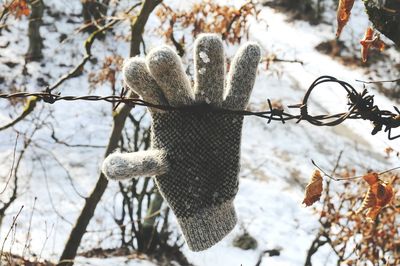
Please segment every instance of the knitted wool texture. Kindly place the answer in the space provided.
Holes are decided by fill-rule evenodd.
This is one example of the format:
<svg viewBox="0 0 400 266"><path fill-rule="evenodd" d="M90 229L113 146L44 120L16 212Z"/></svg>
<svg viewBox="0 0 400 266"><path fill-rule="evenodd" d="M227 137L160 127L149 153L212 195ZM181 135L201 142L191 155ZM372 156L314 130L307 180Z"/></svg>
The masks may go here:
<svg viewBox="0 0 400 266"><path fill-rule="evenodd" d="M206 34L195 41L195 82L193 90L185 73L180 59L170 47L159 48L150 52L146 60L135 58L128 60L124 66L124 78L129 87L149 102L184 108L171 111L162 111L150 108L153 120L152 127L152 150L125 154L115 153L106 158L103 164L103 171L109 179L124 179L138 176L155 175L155 180L160 192L175 214L190 250L198 251L206 249L218 242L233 229L237 221L233 201L238 189L238 178L240 155L240 145L243 117L239 114L215 112L215 108L243 110L247 105L253 85L260 56L260 51L258 45L250 43L240 49L234 59L228 77L226 88L225 83L223 47L221 39L214 34Z"/></svg>
<svg viewBox="0 0 400 266"><path fill-rule="evenodd" d="M239 169L240 139L243 118L237 115L217 114L205 111L196 113L181 112L161 113L153 115L153 146L158 149L166 151L166 159L169 163L169 167L166 173L156 177L156 182L162 194L176 215L189 247L193 250L202 250L207 248L227 234L236 224L236 217L233 206L231 204L238 188L238 181L237 177Z"/></svg>

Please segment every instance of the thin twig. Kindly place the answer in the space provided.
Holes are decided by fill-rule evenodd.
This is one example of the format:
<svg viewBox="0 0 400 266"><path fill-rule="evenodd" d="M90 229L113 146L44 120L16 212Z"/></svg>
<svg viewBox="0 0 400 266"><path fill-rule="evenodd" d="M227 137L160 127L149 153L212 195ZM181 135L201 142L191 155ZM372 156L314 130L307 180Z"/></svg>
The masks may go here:
<svg viewBox="0 0 400 266"><path fill-rule="evenodd" d="M51 150L46 149L42 148L43 150L47 151L54 160L65 172L68 180L71 185L71 186L75 192L80 198L85 199L87 198L83 195L83 194L79 192L73 181L73 179L68 170L57 157Z"/></svg>
<svg viewBox="0 0 400 266"><path fill-rule="evenodd" d="M362 176L358 176L346 178L341 178L335 177L332 175L328 174L320 167L316 164L314 160L311 160L312 164L321 171L324 175L325 176L335 181L340 181L353 180L358 179L364 177Z"/></svg>
<svg viewBox="0 0 400 266"><path fill-rule="evenodd" d="M0 266L2 265L2 260L4 247L7 240L12 230L15 225L18 218L24 207L24 205L23 204L17 213L16 216L13 217L13 220L10 228L6 235L4 240L2 244L2 247L0 253Z"/></svg>
<svg viewBox="0 0 400 266"><path fill-rule="evenodd" d="M370 84L385 83L400 82L400 79L383 80L377 81L365 81L356 79L355 81L360 82L366 84Z"/></svg>
<svg viewBox="0 0 400 266"><path fill-rule="evenodd" d="M16 149L18 141L19 133L17 133L13 150L13 156L12 154L13 160L12 158L12 163L10 171L9 176L3 189L0 193L0 195L4 193L6 190L11 179L13 175L14 168L16 156Z"/></svg>
<svg viewBox="0 0 400 266"><path fill-rule="evenodd" d="M70 225L73 225L72 222L71 222L61 214L55 206L53 199L50 192L50 188L49 188L47 172L44 166L43 162L39 156L37 156L37 160L38 160L42 170L45 180L47 191L49 199L50 204L53 210L56 214L59 217L64 221Z"/></svg>
<svg viewBox="0 0 400 266"><path fill-rule="evenodd" d="M391 169L383 171L383 172L378 173L378 175L381 175L395 170L400 169L400 165L399 167L395 167Z"/></svg>
<svg viewBox="0 0 400 266"><path fill-rule="evenodd" d="M99 35L115 26L116 24L121 22L122 21L127 18L120 19L122 18L115 18L102 27L98 29L91 34L89 36L84 42L85 54L84 56L78 64L71 70L58 79L54 84L47 88L47 92L52 92L54 90L67 80L74 76L83 69L84 65L90 60L92 56L91 49L95 39ZM133 5L123 13L128 14L132 11L132 10L140 4L136 3L138 4Z"/></svg>
<svg viewBox="0 0 400 266"><path fill-rule="evenodd" d="M60 144L64 145L68 147L75 148L105 148L105 146L103 145L99 145L81 144L71 144L59 139L59 138L56 137L54 128L52 128L51 138L58 144Z"/></svg>
<svg viewBox="0 0 400 266"><path fill-rule="evenodd" d="M39 99L35 97L29 97L22 113L17 117L10 122L2 126L0 126L0 131L4 130L11 127L15 125L21 121L33 111L36 106L36 102L37 103Z"/></svg>
<svg viewBox="0 0 400 266"><path fill-rule="evenodd" d="M124 19L119 18L115 18L107 24L93 32L84 42L84 55L82 59L68 72L60 77L56 82L49 86L44 90L49 93L50 93L60 86L66 81L74 77L82 71L87 62L91 59L92 55L91 50L93 44L97 36L112 28ZM37 101L41 99L33 96L27 103L22 114L20 115L12 121L0 127L0 131L11 127L15 125L21 121L35 109ZM124 12L127 16L133 9L139 5L137 2Z"/></svg>
<svg viewBox="0 0 400 266"><path fill-rule="evenodd" d="M40 260L42 256L42 254L49 238L53 231L54 227L54 223L53 223L49 232L48 233L47 223L45 220L45 226L46 236L40 252L39 255L39 257L37 257L36 262Z"/></svg>
<svg viewBox="0 0 400 266"><path fill-rule="evenodd" d="M10 10L11 5L17 0L12 0L8 5L4 7L0 15L0 24L1 22L4 17Z"/></svg>
<svg viewBox="0 0 400 266"><path fill-rule="evenodd" d="M294 59L286 59L274 57L265 57L261 59L261 62L272 62L289 63L297 63L301 65L304 65L304 62L300 60Z"/></svg>
<svg viewBox="0 0 400 266"><path fill-rule="evenodd" d="M244 8L245 8L249 5L251 5L254 7L255 5L252 0L250 0L246 2L238 9L238 11L233 17L228 24L225 30L222 34L222 39L224 40L228 38L229 34L234 23L234 22L242 16L242 12Z"/></svg>
<svg viewBox="0 0 400 266"><path fill-rule="evenodd" d="M338 169L339 165L341 159L343 154L343 150L340 151L338 156L334 167L332 171L331 170L331 175L334 175L335 174L337 169Z"/></svg>
<svg viewBox="0 0 400 266"><path fill-rule="evenodd" d="M16 199L17 198L18 182L18 170L20 165L28 147L31 143L34 135L38 129L37 126L30 135L24 142L24 144L23 148L20 153L15 165L14 172L14 186L10 197L6 203L3 203L3 205L0 209L0 223L5 214L6 211Z"/></svg>
<svg viewBox="0 0 400 266"><path fill-rule="evenodd" d="M311 160L312 164L321 171L324 175L325 176L335 181L343 181L359 179L364 177L364 175L354 176L355 177L342 178L334 177L334 171L331 175L326 173L323 169L316 164L314 160ZM395 170L400 169L400 165L399 167L395 167L388 170L382 171L384 172L379 172L378 175L381 175ZM336 165L335 168L336 170Z"/></svg>
<svg viewBox="0 0 400 266"><path fill-rule="evenodd" d="M25 252L29 247L30 249L31 240L30 236L33 217L34 212L35 210L35 206L37 201L37 197L35 197L34 200L32 208L30 217L29 222L28 230L26 239L22 253L21 257L23 257L25 256Z"/></svg>

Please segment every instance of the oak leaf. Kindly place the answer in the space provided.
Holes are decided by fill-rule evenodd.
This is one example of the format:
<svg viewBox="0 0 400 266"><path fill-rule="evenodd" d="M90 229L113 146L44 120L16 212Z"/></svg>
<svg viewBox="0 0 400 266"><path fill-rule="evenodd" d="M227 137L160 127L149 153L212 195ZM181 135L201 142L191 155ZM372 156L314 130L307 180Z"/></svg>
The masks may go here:
<svg viewBox="0 0 400 266"><path fill-rule="evenodd" d="M344 27L347 23L349 20L351 14L351 10L353 6L355 0L340 0L338 5L337 14L337 18L338 26L336 34L337 39L339 37Z"/></svg>
<svg viewBox="0 0 400 266"><path fill-rule="evenodd" d="M379 177L378 173L374 172L370 172L363 176L363 179L371 186L379 182Z"/></svg>
<svg viewBox="0 0 400 266"><path fill-rule="evenodd" d="M394 197L394 195L393 188L391 184L383 183L383 182L376 185L374 186L377 188L371 188L371 189L376 191L375 193L377 201L377 205L383 207L391 203Z"/></svg>
<svg viewBox="0 0 400 266"><path fill-rule="evenodd" d="M306 206L310 206L314 203L320 199L323 188L322 178L321 174L319 170L314 170L311 177L310 181L306 187L305 192L305 197L303 201L303 202Z"/></svg>
<svg viewBox="0 0 400 266"><path fill-rule="evenodd" d="M22 17L23 16L27 16L30 14L30 10L28 4L26 0L15 0L10 4L9 8L10 12L18 19Z"/></svg>
<svg viewBox="0 0 400 266"><path fill-rule="evenodd" d="M371 190L371 188L369 188L365 196L361 206L356 212L358 214L370 208L373 208L375 205L376 207L376 198L374 194Z"/></svg>
<svg viewBox="0 0 400 266"><path fill-rule="evenodd" d="M360 213L367 210L366 217L370 220L375 220L377 216L380 212L382 208L391 203L394 197L394 193L392 185L390 183L386 183L380 180L377 173L371 172L362 177L369 184L369 188L364 198L362 205L356 213Z"/></svg>
<svg viewBox="0 0 400 266"><path fill-rule="evenodd" d="M375 207L370 208L366 214L368 220L370 221L374 221L380 212L382 208L383 207L377 206L373 206Z"/></svg>
<svg viewBox="0 0 400 266"><path fill-rule="evenodd" d="M365 62L367 61L368 57L369 50L372 48L377 49L380 51L383 51L385 47L385 43L380 39L380 35L379 34L375 34L373 29L370 27L368 27L365 33L364 38L360 41L361 47L361 51L362 61Z"/></svg>

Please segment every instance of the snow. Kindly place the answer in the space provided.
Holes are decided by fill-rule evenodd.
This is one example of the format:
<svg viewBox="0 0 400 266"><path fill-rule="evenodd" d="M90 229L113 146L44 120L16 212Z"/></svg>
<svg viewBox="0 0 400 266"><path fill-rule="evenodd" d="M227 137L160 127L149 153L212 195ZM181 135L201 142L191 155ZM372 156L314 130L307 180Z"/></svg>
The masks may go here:
<svg viewBox="0 0 400 266"><path fill-rule="evenodd" d="M204 68L200 68L198 71L199 74L204 75L206 72L206 68L202 67Z"/></svg>
<svg viewBox="0 0 400 266"><path fill-rule="evenodd" d="M75 263L75 265L96 266L122 265L127 266L155 266L158 265L145 260L139 259L134 259L125 257L105 258L90 258L78 257Z"/></svg>
<svg viewBox="0 0 400 266"><path fill-rule="evenodd" d="M280 255L275 257L263 256L262 265L303 265L306 253L318 229L317 215L311 209L302 207L303 188L313 168L311 159L329 171L334 164L339 153L343 151L341 164L354 167L359 174L371 168L378 171L398 166L398 158L386 159L384 149L389 146L400 151L400 141L388 141L386 134L381 132L374 136L369 135L373 127L367 121L352 121L333 128L325 127L315 127L304 122L271 123L256 117L247 117L244 124L242 142L242 166L240 174L240 187L235 202L239 222L233 232L212 248L203 252L191 252L185 244L182 250L190 262L200 266L255 265L264 249L280 249ZM31 242L29 251L38 254L42 253L42 258L57 260L71 228L85 200L79 195L88 195L94 186L99 172L112 123L111 107L108 103L59 102L54 105L40 103L37 111L29 116L26 123L19 123L14 129L31 134L30 123L34 118L45 121L35 134L33 144L36 149L28 149L18 174L20 180L19 197L8 211L1 227L1 240L5 235L13 218L21 206L25 206L19 217L12 250L17 253L23 250L28 234ZM348 82L358 90L363 90L362 84L354 80L383 79L393 78L392 66L400 63L399 52L390 47L386 52L391 58L365 68L346 66L326 55L321 54L314 49L320 42L334 39L335 26L324 24L312 26L303 21L289 22L287 16L264 6L257 21L253 20L249 29L249 39L261 45L264 55L275 54L278 58L303 61L303 65L294 63L272 63L269 70L260 65L250 105L252 110L262 110L266 108L266 99L280 100L284 106L300 103L307 88L317 77L328 74ZM23 63L21 59L27 48L27 40L18 36L26 31L26 23L14 23L12 32L4 31L0 37L0 44L19 42L0 51L0 70L9 82L16 77L15 83L28 91L37 91L40 86L34 82L41 77L52 83L80 60L86 35L75 31L80 26L78 18L72 18L77 24L67 24L65 16L58 19L47 16L41 33L46 37L44 53L47 64L29 63L26 67L32 78L21 76ZM81 251L101 246L106 248L119 246L118 230L112 218L113 204L117 199L118 184L111 182L82 241ZM312 112L329 113L343 109L346 95L334 84L327 84L314 92L310 103ZM356 2L351 20L343 32L342 39L350 46L355 46L368 23L360 0ZM11 164L12 151L15 141L15 130L7 130L0 133L1 186L5 183ZM129 54L128 41L121 41L117 47L111 37L103 42L94 42L93 53L100 63L103 57L114 54L125 56ZM106 259L78 257L76 265L157 265L147 261L118 257ZM65 95L83 95L88 93L87 74L64 83L58 90ZM233 239L245 230L258 240L257 250L244 251L232 245ZM160 24L155 16L150 16L148 32L145 37L147 51L165 41L155 33ZM79 14L79 2L47 1L53 11ZM313 256L314 265L336 265L335 255L328 249L324 248ZM372 86L367 86L370 93L374 94L376 103L391 111L397 103ZM7 101L0 101L0 124L6 123L19 112L20 108L9 108ZM51 138L53 129L58 139L73 144L86 144L97 147L69 147L54 142ZM89 93L101 95L110 95L109 84L104 84ZM129 23L122 23L116 30L118 37L129 34ZM98 71L101 64L88 64L85 68L85 74ZM230 58L239 47L228 45L225 50ZM60 32L71 36L62 43L56 45ZM15 68L11 69L3 64L8 61L20 62ZM326 12L325 20L334 22L333 12ZM175 234L179 233L175 218L170 218ZM210 62L210 58L203 51L200 56L204 63ZM18 151L22 149L24 136L20 136L17 147ZM144 112L144 108L135 108L134 114L139 116ZM191 53L182 59L186 63L191 63ZM192 1L185 2L181 8L190 8ZM173 6L177 4L171 0L166 3ZM9 90L0 84L0 91ZM118 87L123 84L119 75ZM0 199L6 199L8 195L2 194ZM284 107L286 111L293 112L297 111ZM11 245L10 238L6 243L7 247ZM205 75L205 68L198 71ZM35 196L37 200L33 209L33 203Z"/></svg>
<svg viewBox="0 0 400 266"><path fill-rule="evenodd" d="M207 64L208 63L210 62L210 58L208 56L206 52L201 51L200 53L199 51L199 56L202 60L203 62Z"/></svg>

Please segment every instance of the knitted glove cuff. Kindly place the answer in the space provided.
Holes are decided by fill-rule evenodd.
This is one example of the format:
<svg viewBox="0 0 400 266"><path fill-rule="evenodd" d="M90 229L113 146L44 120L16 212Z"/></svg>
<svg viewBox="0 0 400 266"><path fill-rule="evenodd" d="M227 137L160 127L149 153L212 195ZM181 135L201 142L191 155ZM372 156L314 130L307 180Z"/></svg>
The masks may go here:
<svg viewBox="0 0 400 266"><path fill-rule="evenodd" d="M201 251L209 248L218 242L228 234L236 225L237 219L232 199L217 206L201 210L193 216L186 218L178 217L178 221L189 248L194 251Z"/></svg>

